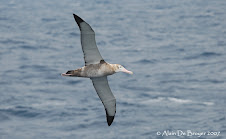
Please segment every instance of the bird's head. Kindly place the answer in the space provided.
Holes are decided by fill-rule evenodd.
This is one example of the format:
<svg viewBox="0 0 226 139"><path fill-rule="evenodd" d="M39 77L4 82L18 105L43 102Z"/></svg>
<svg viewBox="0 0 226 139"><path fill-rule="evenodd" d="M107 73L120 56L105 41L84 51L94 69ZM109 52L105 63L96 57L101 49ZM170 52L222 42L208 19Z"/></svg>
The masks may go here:
<svg viewBox="0 0 226 139"><path fill-rule="evenodd" d="M115 72L124 72L129 74L133 74L133 72L126 69L121 65L119 64L114 64L114 68Z"/></svg>

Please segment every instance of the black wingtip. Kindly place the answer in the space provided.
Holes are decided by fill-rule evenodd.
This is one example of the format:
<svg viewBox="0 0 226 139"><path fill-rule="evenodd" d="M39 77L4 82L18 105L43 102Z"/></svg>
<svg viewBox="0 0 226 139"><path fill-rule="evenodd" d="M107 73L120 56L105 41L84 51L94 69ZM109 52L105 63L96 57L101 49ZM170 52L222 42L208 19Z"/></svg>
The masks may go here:
<svg viewBox="0 0 226 139"><path fill-rule="evenodd" d="M80 23L85 21L78 16L74 14L73 15L75 20L79 27L80 29Z"/></svg>
<svg viewBox="0 0 226 139"><path fill-rule="evenodd" d="M109 127L112 123L114 119L114 116L107 116L107 121Z"/></svg>
<svg viewBox="0 0 226 139"><path fill-rule="evenodd" d="M108 125L109 127L112 123L114 119L114 116L109 116L106 109L105 108L106 114L106 116Z"/></svg>

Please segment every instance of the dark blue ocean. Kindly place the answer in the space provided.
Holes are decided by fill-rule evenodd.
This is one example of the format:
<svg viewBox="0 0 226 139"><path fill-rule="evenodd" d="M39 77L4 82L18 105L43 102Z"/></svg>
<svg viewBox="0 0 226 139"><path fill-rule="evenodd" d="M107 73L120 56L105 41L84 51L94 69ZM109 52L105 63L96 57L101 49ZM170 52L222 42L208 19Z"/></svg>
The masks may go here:
<svg viewBox="0 0 226 139"><path fill-rule="evenodd" d="M113 1L101 0L59 0L49 1L41 0L37 1L25 0L0 0L0 139L138 139L173 139L177 138L184 139L196 138L203 139L226 139L226 133L226 7L226 0L164 0L160 1L154 0L117 0ZM73 13L77 14L93 27L96 33L97 46L106 62L121 64L135 73L131 75L118 73L108 78L111 89L117 100L116 116L111 126L107 125L104 108L95 91L90 79L61 77L61 73L84 66L83 54L81 49L79 29L73 18Z"/></svg>

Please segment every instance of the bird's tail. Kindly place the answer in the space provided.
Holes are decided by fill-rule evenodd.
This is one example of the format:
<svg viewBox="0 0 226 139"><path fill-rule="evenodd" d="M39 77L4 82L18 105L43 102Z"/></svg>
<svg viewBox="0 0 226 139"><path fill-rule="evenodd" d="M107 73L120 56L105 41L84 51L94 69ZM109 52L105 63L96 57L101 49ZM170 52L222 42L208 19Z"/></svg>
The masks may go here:
<svg viewBox="0 0 226 139"><path fill-rule="evenodd" d="M63 76L72 76L81 77L81 70L79 69L75 70L70 70L65 73L60 74Z"/></svg>

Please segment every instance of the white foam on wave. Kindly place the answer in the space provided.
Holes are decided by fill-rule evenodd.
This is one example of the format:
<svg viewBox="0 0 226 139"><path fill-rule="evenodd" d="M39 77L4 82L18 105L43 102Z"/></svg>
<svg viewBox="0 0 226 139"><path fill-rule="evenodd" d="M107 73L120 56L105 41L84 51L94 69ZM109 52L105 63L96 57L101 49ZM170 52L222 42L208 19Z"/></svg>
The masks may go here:
<svg viewBox="0 0 226 139"><path fill-rule="evenodd" d="M188 99L183 99L172 97L158 97L154 99L142 100L138 101L141 103L139 104L149 105L147 104L160 103L158 102L165 103L170 103L185 104L199 104L206 105L210 106L215 104L212 102L200 102Z"/></svg>
<svg viewBox="0 0 226 139"><path fill-rule="evenodd" d="M35 103L30 105L35 108L46 107L52 107L59 106L63 106L67 105L67 103L63 101L48 101L41 103Z"/></svg>
<svg viewBox="0 0 226 139"><path fill-rule="evenodd" d="M203 104L208 105L214 105L214 103L212 102L203 102Z"/></svg>
<svg viewBox="0 0 226 139"><path fill-rule="evenodd" d="M166 98L170 101L177 103L184 103L182 104L189 103L193 103L193 101L191 100L186 99L182 99L171 97Z"/></svg>
<svg viewBox="0 0 226 139"><path fill-rule="evenodd" d="M214 103L212 102L200 102L187 99L181 99L172 97L168 97L168 100L176 103L189 104L197 104L210 105L214 105Z"/></svg>
<svg viewBox="0 0 226 139"><path fill-rule="evenodd" d="M164 101L164 98L163 97L159 97L157 98L145 100L136 101L139 102L141 104L146 104L144 105L150 104L162 102Z"/></svg>

